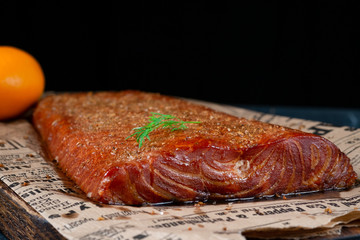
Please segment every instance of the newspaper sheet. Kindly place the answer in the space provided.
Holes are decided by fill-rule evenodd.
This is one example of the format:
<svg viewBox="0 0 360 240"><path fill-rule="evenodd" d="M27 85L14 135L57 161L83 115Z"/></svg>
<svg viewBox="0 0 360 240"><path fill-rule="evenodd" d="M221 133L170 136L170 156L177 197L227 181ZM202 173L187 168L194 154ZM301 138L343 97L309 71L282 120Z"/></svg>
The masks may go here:
<svg viewBox="0 0 360 240"><path fill-rule="evenodd" d="M52 160L48 158L43 150L37 135L30 123L24 119L7 123L0 123L0 179L6 184L39 213L65 237L69 239L162 239L170 240L193 239L243 239L247 236L270 238L299 238L332 233L340 233L342 225L360 219L360 186L346 191L335 191L247 201L195 203L196 204L147 206L138 207L126 206L113 206L96 203L89 200L56 166ZM321 135L335 143L344 152L349 156L356 171L360 176L360 130L347 127L336 127L324 123L260 113L244 109L196 101L208 106L234 115L282 125Z"/></svg>

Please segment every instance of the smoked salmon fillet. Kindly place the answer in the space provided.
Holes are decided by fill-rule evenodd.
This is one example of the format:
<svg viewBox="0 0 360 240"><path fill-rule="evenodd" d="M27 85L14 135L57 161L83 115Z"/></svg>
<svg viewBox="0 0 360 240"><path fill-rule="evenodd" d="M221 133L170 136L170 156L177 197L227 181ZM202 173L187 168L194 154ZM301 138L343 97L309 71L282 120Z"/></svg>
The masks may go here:
<svg viewBox="0 0 360 240"><path fill-rule="evenodd" d="M220 112L180 99L163 95L130 90L118 92L72 93L47 96L38 103L33 115L33 123L46 145L52 157L57 161L60 168L92 199L103 203L137 205L152 203L201 201L213 200L261 197L302 192L349 188L354 185L357 177L348 157L326 138L284 127L233 116ZM150 140L146 139L140 149L136 138L130 137L134 128L146 125L152 112L172 115L183 121L197 121L201 123L187 125L187 129L172 131L166 128L158 128L149 134Z"/></svg>

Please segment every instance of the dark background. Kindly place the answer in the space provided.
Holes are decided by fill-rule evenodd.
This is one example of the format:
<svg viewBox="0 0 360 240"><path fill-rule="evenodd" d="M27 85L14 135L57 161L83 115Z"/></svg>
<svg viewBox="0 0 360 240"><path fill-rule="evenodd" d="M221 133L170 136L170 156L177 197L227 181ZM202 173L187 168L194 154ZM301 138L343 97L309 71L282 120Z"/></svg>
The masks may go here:
<svg viewBox="0 0 360 240"><path fill-rule="evenodd" d="M246 104L345 107L360 107L358 82L360 74L359 47L359 9L355 1L219 1L215 2L181 1L97 1L93 3L78 1L0 1L0 45L11 45L24 49L36 57L42 66L46 77L46 91L86 91L136 89L224 103Z"/></svg>

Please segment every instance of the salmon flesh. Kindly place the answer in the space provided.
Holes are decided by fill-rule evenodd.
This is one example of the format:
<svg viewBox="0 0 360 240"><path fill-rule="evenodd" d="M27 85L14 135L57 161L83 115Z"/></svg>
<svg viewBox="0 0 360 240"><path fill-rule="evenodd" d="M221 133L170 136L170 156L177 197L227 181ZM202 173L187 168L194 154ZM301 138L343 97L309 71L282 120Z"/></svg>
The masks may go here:
<svg viewBox="0 0 360 240"><path fill-rule="evenodd" d="M357 177L348 157L336 146L325 138L312 134L276 125L240 118L180 99L163 95L130 90L118 92L74 93L51 95L40 101L33 114L33 123L46 145L51 156L58 161L59 167L92 199L103 203L137 205L153 203L201 201L225 199L254 198L293 193L349 188L354 185ZM183 121L196 121L201 123L187 124L187 128L174 131L167 128L158 128L149 134L150 140L146 139L140 149L135 137L127 138L133 133L133 129L147 124L152 112L172 115Z"/></svg>

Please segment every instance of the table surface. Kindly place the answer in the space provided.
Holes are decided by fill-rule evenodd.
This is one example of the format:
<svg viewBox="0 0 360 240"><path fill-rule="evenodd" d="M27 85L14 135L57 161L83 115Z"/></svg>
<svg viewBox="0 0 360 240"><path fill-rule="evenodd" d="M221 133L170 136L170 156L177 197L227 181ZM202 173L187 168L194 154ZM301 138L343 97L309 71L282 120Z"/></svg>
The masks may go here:
<svg viewBox="0 0 360 240"><path fill-rule="evenodd" d="M324 122L332 124L336 126L348 126L356 128L360 128L360 109L348 108L333 108L311 107L285 106L275 106L253 105L241 105L239 104L234 106L250 109L261 112L279 115L291 117Z"/></svg>
<svg viewBox="0 0 360 240"><path fill-rule="evenodd" d="M336 126L348 126L356 128L360 128L360 109L332 108L310 107L303 107L281 106L276 106L254 105L244 105L236 104L234 106L262 112L291 117L324 122L332 124ZM351 236L343 236L336 239L358 239L357 237ZM7 239L0 231L0 240L7 240Z"/></svg>

